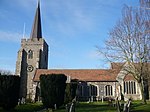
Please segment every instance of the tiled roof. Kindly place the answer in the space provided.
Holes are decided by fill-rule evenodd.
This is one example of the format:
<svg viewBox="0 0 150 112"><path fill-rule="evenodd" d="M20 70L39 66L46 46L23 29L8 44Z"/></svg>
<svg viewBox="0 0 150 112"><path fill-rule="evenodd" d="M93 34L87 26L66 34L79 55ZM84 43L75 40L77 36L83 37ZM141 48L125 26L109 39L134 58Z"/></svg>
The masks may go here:
<svg viewBox="0 0 150 112"><path fill-rule="evenodd" d="M112 64L111 62L111 69L121 69L125 63L117 63L113 62Z"/></svg>
<svg viewBox="0 0 150 112"><path fill-rule="evenodd" d="M124 77L124 81L129 81L134 80L135 82L135 78L130 74L129 74Z"/></svg>
<svg viewBox="0 0 150 112"><path fill-rule="evenodd" d="M117 81L116 78L118 74L122 67L123 67L124 63L111 63L111 69L48 69L50 70L46 69L37 69L35 73L34 79L32 80L37 81L39 81L40 75L43 74L47 75L50 74L63 74L67 76L70 76L72 80L73 79L77 79L81 81L96 81L94 82L99 81ZM125 81L130 80L135 80L132 75L126 75L124 79ZM148 67L150 68L150 63L148 63ZM135 65L137 65L136 63Z"/></svg>
<svg viewBox="0 0 150 112"><path fill-rule="evenodd" d="M50 70L46 69L37 69L35 73L34 80L35 81L39 81L39 79L41 74L47 74L45 75L52 74L65 74L66 76L70 76L72 80L73 79L77 79L81 81L116 81L116 78L119 72L118 70L108 69L48 69Z"/></svg>

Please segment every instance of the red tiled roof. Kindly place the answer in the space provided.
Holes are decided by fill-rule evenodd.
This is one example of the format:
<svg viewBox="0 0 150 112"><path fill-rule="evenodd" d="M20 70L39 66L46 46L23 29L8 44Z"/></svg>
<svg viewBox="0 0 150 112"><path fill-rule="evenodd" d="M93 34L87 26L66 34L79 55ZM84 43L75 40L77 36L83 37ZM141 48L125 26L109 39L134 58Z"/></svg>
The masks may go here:
<svg viewBox="0 0 150 112"><path fill-rule="evenodd" d="M126 63L117 63L113 62L112 64L111 62L111 69L121 69L124 65Z"/></svg>
<svg viewBox="0 0 150 112"><path fill-rule="evenodd" d="M33 80L35 81L39 81L40 75L43 74L47 75L50 74L65 74L66 76L70 76L72 80L73 79L77 79L81 81L116 81L116 78L119 72L118 70L110 69L105 69L107 70L103 69L48 69L50 70L46 69L37 69L35 73L35 75Z"/></svg>
<svg viewBox="0 0 150 112"><path fill-rule="evenodd" d="M124 81L135 80L135 78L130 74L129 74L124 77Z"/></svg>

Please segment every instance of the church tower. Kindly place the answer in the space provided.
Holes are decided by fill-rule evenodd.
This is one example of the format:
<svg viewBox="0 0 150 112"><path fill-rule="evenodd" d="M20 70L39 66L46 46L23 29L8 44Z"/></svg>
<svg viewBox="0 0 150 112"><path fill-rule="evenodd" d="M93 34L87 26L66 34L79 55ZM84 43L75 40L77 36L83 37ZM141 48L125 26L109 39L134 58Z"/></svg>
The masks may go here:
<svg viewBox="0 0 150 112"><path fill-rule="evenodd" d="M19 75L21 78L20 97L21 98L28 98L33 99L30 97L32 97L34 93L33 90L33 79L35 72L36 69L47 69L48 67L48 45L42 36L41 20L40 9L40 4L38 1L38 6L36 10L36 12L32 29L31 34L29 39L22 39L21 42L21 47L19 51L18 50L18 55L16 63L16 75Z"/></svg>

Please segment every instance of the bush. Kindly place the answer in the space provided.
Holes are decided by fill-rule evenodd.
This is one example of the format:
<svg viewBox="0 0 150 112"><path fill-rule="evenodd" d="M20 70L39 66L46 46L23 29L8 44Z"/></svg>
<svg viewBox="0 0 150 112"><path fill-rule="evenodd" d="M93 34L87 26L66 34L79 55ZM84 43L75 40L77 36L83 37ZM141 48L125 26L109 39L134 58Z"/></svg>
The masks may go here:
<svg viewBox="0 0 150 112"><path fill-rule="evenodd" d="M43 105L47 108L54 108L55 103L58 109L60 105L61 106L64 102L64 97L66 85L66 82L65 84L67 77L65 75L61 74L51 74L47 75L41 75L40 78L41 94Z"/></svg>
<svg viewBox="0 0 150 112"><path fill-rule="evenodd" d="M109 100L114 101L115 101L115 99L111 97L104 97L104 99L102 100L107 101L111 101Z"/></svg>
<svg viewBox="0 0 150 112"><path fill-rule="evenodd" d="M66 85L65 96L65 104L69 103L70 102L75 98L76 94L77 83L69 83Z"/></svg>
<svg viewBox="0 0 150 112"><path fill-rule="evenodd" d="M75 83L71 83L71 93L72 99L74 99L76 95L77 83L76 81Z"/></svg>
<svg viewBox="0 0 150 112"><path fill-rule="evenodd" d="M65 96L64 103L66 104L72 101L71 91L71 87L70 83L67 83L66 85Z"/></svg>
<svg viewBox="0 0 150 112"><path fill-rule="evenodd" d="M10 75L6 76L8 75L1 75L0 78L0 106L4 108L5 110L9 110L13 108L18 104L19 95L20 81L20 77L18 76L14 76Z"/></svg>

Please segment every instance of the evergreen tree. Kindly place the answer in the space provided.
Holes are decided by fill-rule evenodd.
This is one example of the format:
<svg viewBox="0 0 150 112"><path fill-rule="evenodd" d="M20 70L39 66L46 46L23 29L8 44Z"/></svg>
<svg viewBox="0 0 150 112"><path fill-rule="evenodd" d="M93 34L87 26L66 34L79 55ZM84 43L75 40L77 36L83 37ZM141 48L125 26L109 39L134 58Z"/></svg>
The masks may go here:
<svg viewBox="0 0 150 112"><path fill-rule="evenodd" d="M20 79L20 77L19 76L5 75L0 75L0 106L7 110L14 108L18 103L19 95Z"/></svg>
<svg viewBox="0 0 150 112"><path fill-rule="evenodd" d="M54 108L55 103L57 107L57 108L63 104L64 102L64 97L66 85L66 82L65 84L67 77L65 75L61 74L51 74L47 75L41 75L40 78L41 93L42 101L45 107L48 108Z"/></svg>
<svg viewBox="0 0 150 112"><path fill-rule="evenodd" d="M72 83L67 83L65 93L65 104L69 103L74 99L76 95L77 83L78 82L70 82Z"/></svg>

